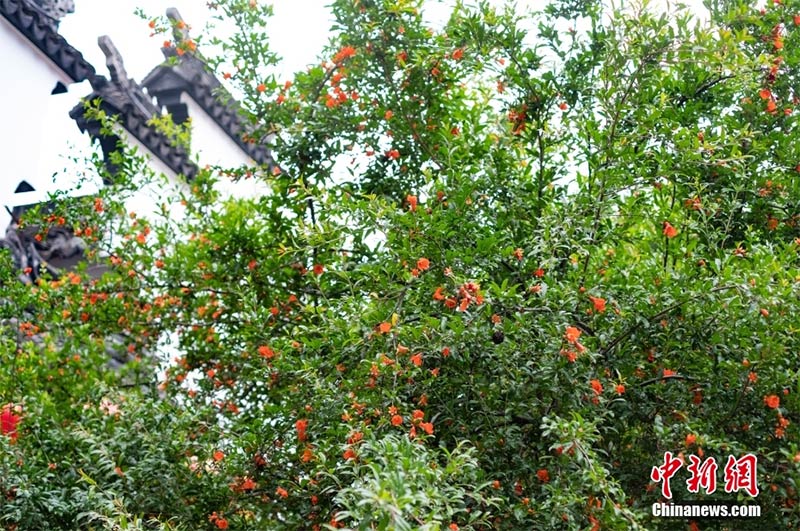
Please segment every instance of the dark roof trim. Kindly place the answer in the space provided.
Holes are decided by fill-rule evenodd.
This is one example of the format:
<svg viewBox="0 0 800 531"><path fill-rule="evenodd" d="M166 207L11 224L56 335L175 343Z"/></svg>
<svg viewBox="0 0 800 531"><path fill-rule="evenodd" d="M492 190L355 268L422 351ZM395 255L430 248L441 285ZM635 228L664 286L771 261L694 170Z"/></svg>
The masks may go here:
<svg viewBox="0 0 800 531"><path fill-rule="evenodd" d="M38 48L70 78L76 82L95 77L95 68L85 60L80 52L69 44L56 30L52 21L39 10L22 0L0 0L0 13L5 18L21 33Z"/></svg>
<svg viewBox="0 0 800 531"><path fill-rule="evenodd" d="M210 70L204 61L190 50L182 50L182 54L178 55L176 45L161 49L168 61L155 68L143 79L142 84L150 94L156 97L161 105L167 107L176 106L179 93L187 93L247 155L259 164L267 164L270 168L276 165L267 146L248 142L242 138L247 130L240 116L238 103ZM166 13L175 25L175 43L188 40L188 33L185 24L179 24L184 21L176 9L170 8Z"/></svg>
<svg viewBox="0 0 800 531"><path fill-rule="evenodd" d="M160 115L160 111L135 81L127 77L121 57L108 36L102 36L97 40L107 59L107 65L112 78L110 81L103 76L96 76L92 80L93 91L84 101L100 100L100 107L108 116L116 116L120 124L152 153L172 170L190 180L196 176L198 169L184 149L173 144L168 137L149 124L152 118ZM72 109L70 115L77 123L82 132L88 132L92 137L101 141L105 152L109 138L104 137L99 122L88 117L83 102ZM115 142L110 147L113 151Z"/></svg>

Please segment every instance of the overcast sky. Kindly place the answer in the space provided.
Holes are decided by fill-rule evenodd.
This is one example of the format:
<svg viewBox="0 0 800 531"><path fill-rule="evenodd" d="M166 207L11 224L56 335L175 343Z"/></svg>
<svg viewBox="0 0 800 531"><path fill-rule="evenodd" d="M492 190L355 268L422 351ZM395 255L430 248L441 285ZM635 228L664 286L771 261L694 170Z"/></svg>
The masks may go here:
<svg viewBox="0 0 800 531"><path fill-rule="evenodd" d="M176 7L184 19L198 33L210 20L209 11L204 0L75 0L75 12L65 17L60 25L60 31L99 71L104 71L105 58L97 45L97 37L104 34L109 36L121 53L129 76L139 81L153 68L164 59L160 49L165 35L149 37L151 31L146 21L134 14L138 7L151 16L163 16L168 7ZM275 15L270 26L270 44L273 50L284 58L285 65L282 69L287 75L312 63L326 42L331 23L327 0L277 0L273 2Z"/></svg>

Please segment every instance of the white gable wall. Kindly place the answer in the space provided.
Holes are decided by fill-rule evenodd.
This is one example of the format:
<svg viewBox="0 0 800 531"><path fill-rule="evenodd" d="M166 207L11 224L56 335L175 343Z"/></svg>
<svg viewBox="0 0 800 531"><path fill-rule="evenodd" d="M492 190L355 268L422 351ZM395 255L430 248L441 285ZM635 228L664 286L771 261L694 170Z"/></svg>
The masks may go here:
<svg viewBox="0 0 800 531"><path fill-rule="evenodd" d="M205 165L218 166L224 169L238 168L242 166L255 166L254 162L203 109L193 98L184 92L181 96L181 102L187 105L188 114L191 119L192 126L191 141L191 150L193 157L197 156L201 166ZM239 198L254 197L266 193L266 187L256 179L244 179L234 183L221 177L220 188L224 194Z"/></svg>
<svg viewBox="0 0 800 531"><path fill-rule="evenodd" d="M14 198L14 190L21 181L26 181L42 194L69 186L78 180L85 165L73 162L68 158L75 156L80 159L88 152L89 139L81 133L68 113L80 100L80 95L89 92L88 82L74 85L70 78L4 18L0 17L0 99L3 103L3 123L0 129L0 156L2 171L0 175L0 229L6 227L10 218L3 207L21 203L19 198ZM70 90L66 93L50 95L59 80ZM58 187L54 183L54 173L58 178Z"/></svg>

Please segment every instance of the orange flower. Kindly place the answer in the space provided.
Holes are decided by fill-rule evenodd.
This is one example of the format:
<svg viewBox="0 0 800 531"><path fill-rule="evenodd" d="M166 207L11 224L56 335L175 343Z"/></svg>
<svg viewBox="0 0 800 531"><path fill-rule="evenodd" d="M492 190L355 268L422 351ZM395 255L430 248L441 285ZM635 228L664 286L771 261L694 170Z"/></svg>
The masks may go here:
<svg viewBox="0 0 800 531"><path fill-rule="evenodd" d="M596 395L600 395L603 391L603 387L600 381L596 379L592 379L590 382L590 385L593 391Z"/></svg>
<svg viewBox="0 0 800 531"><path fill-rule="evenodd" d="M355 56L356 52L355 48L351 46L344 46L337 52L333 58L333 62L337 64L341 63L346 59Z"/></svg>
<svg viewBox="0 0 800 531"><path fill-rule="evenodd" d="M422 422L421 424L420 422L420 426L428 435L432 435L434 431L434 427L432 423L428 422Z"/></svg>
<svg viewBox="0 0 800 531"><path fill-rule="evenodd" d="M412 412L412 419L415 421L422 420L424 417L424 412L421 410L417 409Z"/></svg>
<svg viewBox="0 0 800 531"><path fill-rule="evenodd" d="M563 111L565 111L568 109L568 105L564 102L560 102L558 105L559 109Z"/></svg>
<svg viewBox="0 0 800 531"><path fill-rule="evenodd" d="M400 415L396 414L392 416L391 420L391 424L394 426L400 426L403 422L403 417Z"/></svg>
<svg viewBox="0 0 800 531"><path fill-rule="evenodd" d="M626 389L624 385L620 384L619 384L615 387L615 390L619 396L625 393Z"/></svg>
<svg viewBox="0 0 800 531"><path fill-rule="evenodd" d="M595 311L602 313L606 310L606 299L602 298L590 296L589 297L594 307Z"/></svg>
<svg viewBox="0 0 800 531"><path fill-rule="evenodd" d="M567 326L565 333L565 337L566 341L573 344L577 343L578 340L581 335L581 331L577 328L572 326Z"/></svg>
<svg viewBox="0 0 800 531"><path fill-rule="evenodd" d="M464 51L463 48L459 48L453 51L451 56L454 60L458 61L462 59Z"/></svg>
<svg viewBox="0 0 800 531"><path fill-rule="evenodd" d="M356 458L356 454L354 450L352 448L348 448L343 454L343 459L348 460L354 459Z"/></svg>
<svg viewBox="0 0 800 531"><path fill-rule="evenodd" d="M519 261L521 261L523 258L523 250L520 248L516 248L513 253L513 256Z"/></svg>
<svg viewBox="0 0 800 531"><path fill-rule="evenodd" d="M393 113L394 114L392 110L387 110L384 115L384 119L388 121L389 120L393 117Z"/></svg>
<svg viewBox="0 0 800 531"><path fill-rule="evenodd" d="M538 268L538 269L533 272L535 273L533 273L535 277L540 278L544 276L545 275L545 271L541 268Z"/></svg>
<svg viewBox="0 0 800 531"><path fill-rule="evenodd" d="M663 370L663 377L668 377L676 375L676 372L672 370L666 368L664 369Z"/></svg>
<svg viewBox="0 0 800 531"><path fill-rule="evenodd" d="M444 300L445 298L442 287L437 287L433 295L433 299L439 301Z"/></svg>
<svg viewBox="0 0 800 531"><path fill-rule="evenodd" d="M428 259L424 257L422 257L418 259L417 263L417 267L420 271L424 271L430 268L430 263Z"/></svg>
<svg viewBox="0 0 800 531"><path fill-rule="evenodd" d="M247 477L246 476L240 487L242 491L252 490L256 488L257 484L251 478Z"/></svg>
<svg viewBox="0 0 800 531"><path fill-rule="evenodd" d="M266 90L266 86L264 83L260 83L256 88L257 92L262 93Z"/></svg>
<svg viewBox="0 0 800 531"><path fill-rule="evenodd" d="M452 531L457 531L459 530L459 526L455 523L450 523L448 527L449 530Z"/></svg>
<svg viewBox="0 0 800 531"><path fill-rule="evenodd" d="M221 450L216 450L213 454L213 461L218 462L224 459L225 455L224 454Z"/></svg>
<svg viewBox="0 0 800 531"><path fill-rule="evenodd" d="M301 419L295 422L295 427L298 434L298 441L305 441L307 438L306 429L307 431L308 419Z"/></svg>
<svg viewBox="0 0 800 531"><path fill-rule="evenodd" d="M685 444L687 447L692 445L695 444L696 440L696 436L695 435L690 433L686 435L685 440Z"/></svg>
<svg viewBox="0 0 800 531"><path fill-rule="evenodd" d="M769 395L764 397L764 402L766 406L772 409L777 409L780 405L780 398L776 395Z"/></svg>
<svg viewBox="0 0 800 531"><path fill-rule="evenodd" d="M668 221L664 221L663 224L663 229L662 233L668 238L674 238L678 233L677 229L674 228Z"/></svg>
<svg viewBox="0 0 800 531"><path fill-rule="evenodd" d="M494 324L498 324L501 322L502 318L497 314L493 314L491 317L491 322Z"/></svg>
<svg viewBox="0 0 800 531"><path fill-rule="evenodd" d="M260 356L269 359L273 358L275 354L274 350L269 347L270 346L263 345L258 347L258 352Z"/></svg>
<svg viewBox="0 0 800 531"><path fill-rule="evenodd" d="M772 98L772 95L770 90L766 88L763 88L759 90L759 97L763 100L767 100Z"/></svg>
<svg viewBox="0 0 800 531"><path fill-rule="evenodd" d="M550 478L549 473L547 469L542 468L538 470L536 474L538 479L543 482L545 483L549 482Z"/></svg>
<svg viewBox="0 0 800 531"><path fill-rule="evenodd" d="M287 498L288 497L288 493L284 488L280 487L278 487L275 492L276 492L276 494L283 498Z"/></svg>
<svg viewBox="0 0 800 531"><path fill-rule="evenodd" d="M101 213L104 211L103 202L101 198L96 198L94 201L94 209L97 213Z"/></svg>
<svg viewBox="0 0 800 531"><path fill-rule="evenodd" d="M420 367L422 364L422 353L418 353L412 356L411 356L410 360L415 366Z"/></svg>
<svg viewBox="0 0 800 531"><path fill-rule="evenodd" d="M399 151L397 149L388 150L385 154L387 158L391 160L395 160L399 159L400 155Z"/></svg>
<svg viewBox="0 0 800 531"><path fill-rule="evenodd" d="M768 100L766 110L768 113L772 113L776 111L777 107L776 103L773 99L769 99L771 100Z"/></svg>
<svg viewBox="0 0 800 531"><path fill-rule="evenodd" d="M379 332L385 334L390 332L392 327L392 325L388 322L383 322L378 325Z"/></svg>
<svg viewBox="0 0 800 531"><path fill-rule="evenodd" d="M416 211L418 202L417 196L409 194L406 198L406 201L409 206L409 210L413 212Z"/></svg>

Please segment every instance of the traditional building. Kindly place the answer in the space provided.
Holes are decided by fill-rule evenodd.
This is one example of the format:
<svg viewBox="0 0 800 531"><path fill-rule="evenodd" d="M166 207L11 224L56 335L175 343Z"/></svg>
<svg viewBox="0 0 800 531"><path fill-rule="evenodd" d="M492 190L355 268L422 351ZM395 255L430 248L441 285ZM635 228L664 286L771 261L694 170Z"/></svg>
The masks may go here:
<svg viewBox="0 0 800 531"><path fill-rule="evenodd" d="M168 177L169 182L179 186L192 180L201 164L230 168L245 165L263 165L268 172L275 164L267 146L253 143L246 135L246 128L238 113L238 104L194 49L180 53L174 46L162 48L166 61L156 66L139 84L127 75L121 55L108 36L99 36L98 43L106 58L107 78L58 33L60 19L75 10L73 0L0 0L0 49L4 50L0 75L10 77L0 82L0 94L7 103L4 139L0 144L5 175L0 184L0 200L6 208L9 228L0 246L10 249L16 265L26 272L22 279L29 282L35 279L43 263L49 264L49 274L57 276L56 257L66 266L80 256L86 246L65 227L55 229L54 236L39 243L17 227L14 218L20 216L27 206L47 201L48 192L72 187L83 170L76 161L69 165L57 156L69 149L66 139L57 137L65 121L73 121L84 135L77 137L77 151L87 153L90 143L99 144L110 176L116 173L111 154L122 145L134 145L147 158L153 170ZM168 113L177 124L191 125L190 146L177 145L153 121ZM117 127L110 132L101 128L96 116L87 111L86 101L96 102L107 115L115 117ZM251 196L261 192L256 182L252 180L229 185L224 191L236 196ZM189 38L185 24L176 9L168 9L167 14L176 29L175 42L186 42ZM95 189L84 187L82 193L94 193ZM142 204L152 206L152 202L141 198ZM147 212L132 204L134 210Z"/></svg>

